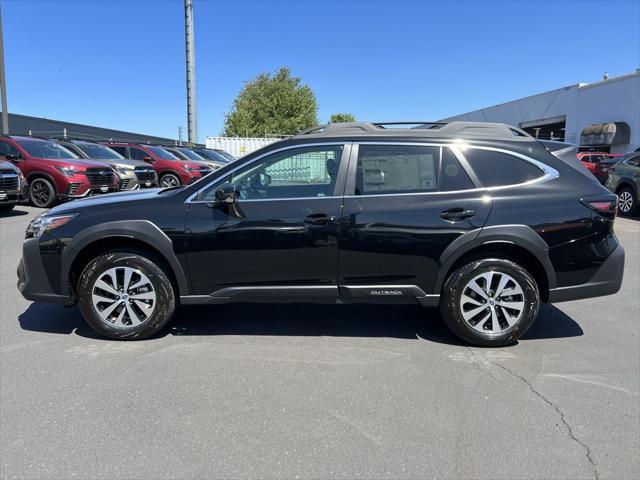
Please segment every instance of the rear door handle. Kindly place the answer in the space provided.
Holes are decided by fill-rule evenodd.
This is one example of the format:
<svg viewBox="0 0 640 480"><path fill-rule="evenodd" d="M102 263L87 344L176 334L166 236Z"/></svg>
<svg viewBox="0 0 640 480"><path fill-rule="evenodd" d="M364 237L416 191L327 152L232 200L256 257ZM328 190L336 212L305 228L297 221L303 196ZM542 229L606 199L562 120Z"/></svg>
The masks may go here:
<svg viewBox="0 0 640 480"><path fill-rule="evenodd" d="M472 210L466 210L462 208L451 208L440 213L442 219L453 222L457 221L461 221L475 216L475 212Z"/></svg>
<svg viewBox="0 0 640 480"><path fill-rule="evenodd" d="M322 214L318 213L319 214L312 214L304 218L304 223L313 226L323 226L328 224L333 217L329 218L326 214Z"/></svg>

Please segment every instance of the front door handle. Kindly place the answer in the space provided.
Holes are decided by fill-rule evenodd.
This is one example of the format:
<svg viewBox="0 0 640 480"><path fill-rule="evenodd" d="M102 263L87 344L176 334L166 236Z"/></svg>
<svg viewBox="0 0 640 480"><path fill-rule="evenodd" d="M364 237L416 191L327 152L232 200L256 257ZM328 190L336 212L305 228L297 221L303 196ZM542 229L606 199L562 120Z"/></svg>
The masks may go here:
<svg viewBox="0 0 640 480"><path fill-rule="evenodd" d="M312 214L308 216L304 219L304 223L313 226L323 226L329 224L330 218L325 214L317 213L319 214Z"/></svg>
<svg viewBox="0 0 640 480"><path fill-rule="evenodd" d="M461 208L451 208L440 213L442 219L453 222L460 221L470 218L475 217L475 212L472 210L468 210Z"/></svg>

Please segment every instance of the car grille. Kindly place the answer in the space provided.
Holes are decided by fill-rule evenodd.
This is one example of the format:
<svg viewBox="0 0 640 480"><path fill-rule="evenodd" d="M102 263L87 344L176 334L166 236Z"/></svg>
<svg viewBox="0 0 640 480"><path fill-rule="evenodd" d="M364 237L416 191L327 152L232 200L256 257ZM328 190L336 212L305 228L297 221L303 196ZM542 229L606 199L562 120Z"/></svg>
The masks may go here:
<svg viewBox="0 0 640 480"><path fill-rule="evenodd" d="M135 174L139 182L154 181L156 180L156 175L155 170L151 169L136 169Z"/></svg>
<svg viewBox="0 0 640 480"><path fill-rule="evenodd" d="M18 190L18 176L15 172L11 171L0 171L0 190Z"/></svg>
<svg viewBox="0 0 640 480"><path fill-rule="evenodd" d="M115 177L115 173L111 170L106 168L102 169L86 169L86 175L89 181L92 186L100 186L109 185L113 184Z"/></svg>

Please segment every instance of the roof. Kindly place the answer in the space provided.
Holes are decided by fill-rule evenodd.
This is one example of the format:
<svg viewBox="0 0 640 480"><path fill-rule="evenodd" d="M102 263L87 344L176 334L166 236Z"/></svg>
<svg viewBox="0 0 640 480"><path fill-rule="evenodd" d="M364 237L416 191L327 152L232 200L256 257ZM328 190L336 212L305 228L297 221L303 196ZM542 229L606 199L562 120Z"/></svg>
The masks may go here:
<svg viewBox="0 0 640 480"><path fill-rule="evenodd" d="M8 137L14 140L19 141L29 141L46 142L50 141L50 140L43 138L36 137L24 136L9 135Z"/></svg>
<svg viewBox="0 0 640 480"><path fill-rule="evenodd" d="M356 136L360 137L373 136L432 138L469 139L500 139L533 141L534 139L529 134L518 128L502 123L474 122L397 122L373 123L365 122L333 123L310 128L291 138L324 137L347 137ZM396 128L400 126L405 128Z"/></svg>

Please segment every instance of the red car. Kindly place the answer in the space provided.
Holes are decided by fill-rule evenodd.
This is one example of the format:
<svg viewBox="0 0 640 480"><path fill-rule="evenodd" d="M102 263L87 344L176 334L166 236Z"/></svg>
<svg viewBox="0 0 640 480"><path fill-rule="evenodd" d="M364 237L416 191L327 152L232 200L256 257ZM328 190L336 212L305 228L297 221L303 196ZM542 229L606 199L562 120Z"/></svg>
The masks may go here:
<svg viewBox="0 0 640 480"><path fill-rule="evenodd" d="M579 161L603 184L605 183L609 172L614 165L624 156L620 154L613 154L605 152L582 152L577 154Z"/></svg>
<svg viewBox="0 0 640 480"><path fill-rule="evenodd" d="M201 178L211 172L212 170L209 166L201 162L189 160L182 160L178 158L170 152L158 146L141 144L128 143L109 142L105 144L126 158L138 160L143 160L151 164L157 172L158 178L158 183L161 188L182 185L187 185Z"/></svg>
<svg viewBox="0 0 640 480"><path fill-rule="evenodd" d="M10 161L18 167L29 183L28 196L31 203L36 206L46 208L53 206L57 201L84 197L96 193L106 193L118 190L117 176L110 166L103 162L79 159L76 155L55 142L49 140L31 137L13 136L0 136L0 157Z"/></svg>

